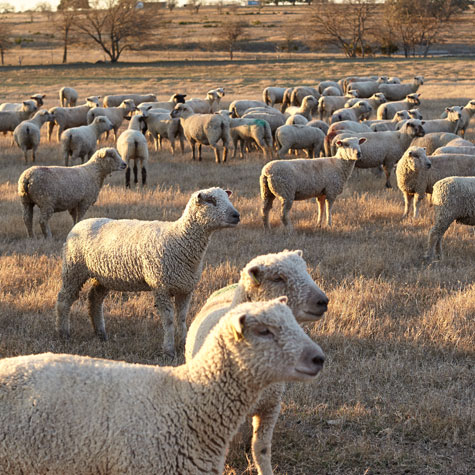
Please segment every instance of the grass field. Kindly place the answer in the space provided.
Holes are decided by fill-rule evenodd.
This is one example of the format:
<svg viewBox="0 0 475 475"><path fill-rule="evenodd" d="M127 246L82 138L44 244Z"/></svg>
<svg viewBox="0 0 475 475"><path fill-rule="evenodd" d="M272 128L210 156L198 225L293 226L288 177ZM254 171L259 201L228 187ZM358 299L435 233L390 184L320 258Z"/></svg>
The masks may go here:
<svg viewBox="0 0 475 475"><path fill-rule="evenodd" d="M213 291L238 279L240 269L256 255L287 249L302 249L313 278L331 299L325 319L305 329L327 354L326 366L314 383L289 385L274 436L273 463L278 474L474 474L474 389L475 247L473 229L454 223L444 237L445 259L429 266L421 263L433 212L425 201L420 219L402 220L403 198L398 189L384 190L382 179L365 170L356 170L333 209L333 228L316 228L316 206L314 201L296 202L291 212L294 233L283 232L276 204L271 215L272 233L264 233L260 216L259 175L264 160L258 155L220 165L213 163L211 150L207 149L202 163L190 161L189 151L183 156L152 152L146 190L124 190L124 175L118 172L108 178L96 204L88 212L86 217L100 217L174 220L179 217L192 191L215 185L233 189L232 201L243 217L238 228L215 233L206 254L204 272L192 300L189 322ZM72 311L72 339L65 344L54 333L54 307L61 280L60 250L72 224L68 213L55 214L50 222L54 239L48 242L41 238L35 210L35 239L27 239L16 189L19 175L26 167L19 149L10 146L9 136L0 138L0 357L54 351L162 365L171 363L161 353L162 331L149 293L133 294L110 293L105 302L105 317L110 341L103 343L95 339L86 311L84 290ZM464 104L475 97L475 63L462 58L405 61L281 60L202 63L198 61L104 66L3 68L0 101L16 101L34 93L47 93L47 108L57 104L57 92L62 85L77 87L81 100L85 95L114 93L128 90L156 92L160 99L167 99L172 92L186 92L189 96L203 97L209 88L225 86L227 103L236 98L259 98L262 88L268 85L314 84L324 78L333 79L352 74L383 73L409 79L415 74L425 75L421 108L425 118L436 118L447 105ZM244 447L229 457L226 474L252 473ZM38 165L60 164L57 144L41 144ZM475 128L473 122L466 137L475 141ZM182 357L171 362L180 365Z"/></svg>

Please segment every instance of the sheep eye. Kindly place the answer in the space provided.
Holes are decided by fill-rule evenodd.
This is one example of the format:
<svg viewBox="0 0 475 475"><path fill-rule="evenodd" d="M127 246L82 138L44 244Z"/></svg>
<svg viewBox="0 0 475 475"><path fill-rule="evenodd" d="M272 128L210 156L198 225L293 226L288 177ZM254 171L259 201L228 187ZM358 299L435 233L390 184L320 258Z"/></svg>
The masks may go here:
<svg viewBox="0 0 475 475"><path fill-rule="evenodd" d="M267 328L256 329L258 330L256 332L258 336L268 338L273 338L274 335L273 334L268 328Z"/></svg>
<svg viewBox="0 0 475 475"><path fill-rule="evenodd" d="M204 200L207 202L215 206L217 205L215 198L211 197L208 197Z"/></svg>
<svg viewBox="0 0 475 475"><path fill-rule="evenodd" d="M272 282L283 282L285 281L283 277L281 276L276 276L272 278Z"/></svg>

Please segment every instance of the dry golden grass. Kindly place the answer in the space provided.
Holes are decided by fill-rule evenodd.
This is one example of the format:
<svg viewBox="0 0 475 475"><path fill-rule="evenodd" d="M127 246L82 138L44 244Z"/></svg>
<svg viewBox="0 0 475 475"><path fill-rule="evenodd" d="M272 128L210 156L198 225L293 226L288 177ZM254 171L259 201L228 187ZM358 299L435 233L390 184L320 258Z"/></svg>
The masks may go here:
<svg viewBox="0 0 475 475"><path fill-rule="evenodd" d="M425 202L421 218L402 221L403 199L398 190L383 190L383 179L358 169L334 207L333 228L315 228L316 204L310 201L296 203L290 213L296 230L291 235L281 229L277 208L271 213L272 234L262 232L258 178L263 161L258 155L216 166L208 149L202 163L191 162L188 154L174 158L168 152L152 153L147 190L124 190L124 175L114 173L86 216L175 220L181 213L192 191L213 185L234 189L232 200L243 216L239 227L214 234L206 255L204 271L191 303L190 321L213 291L238 279L240 269L254 256L287 248L302 249L314 279L330 297L329 312L322 321L306 328L313 338L321 344L329 359L315 383L289 385L274 436L273 460L277 474L473 474L474 386L475 251L471 227L453 224L444 238L445 259L428 267L421 262L433 213ZM105 315L110 341L102 343L95 338L85 309L84 291L72 311L72 339L63 343L54 333L54 304L60 285L60 251L71 224L68 213L55 214L50 221L54 240L27 239L15 186L25 166L20 151L9 146L9 138L0 138L0 357L49 351L64 352L161 365L170 364L160 353L162 335L160 322L153 315L152 295L112 293L105 301ZM200 96L210 87L226 86L229 100L240 97L259 97L262 87L269 84L314 84L318 79L370 72L396 74L406 79L416 73L425 74L423 113L428 118L437 116L445 105L464 103L475 97L474 62L438 59L427 61L370 61L270 62L214 65L183 64L104 67L46 68L3 71L2 100L18 100L33 92L47 92L47 107L55 105L58 88L66 84L77 88L81 96L133 89L156 91L161 99L177 90ZM245 451L232 452L226 474L251 473ZM57 144L42 144L37 164L59 164ZM467 136L475 140L473 124ZM35 215L35 232L40 234Z"/></svg>

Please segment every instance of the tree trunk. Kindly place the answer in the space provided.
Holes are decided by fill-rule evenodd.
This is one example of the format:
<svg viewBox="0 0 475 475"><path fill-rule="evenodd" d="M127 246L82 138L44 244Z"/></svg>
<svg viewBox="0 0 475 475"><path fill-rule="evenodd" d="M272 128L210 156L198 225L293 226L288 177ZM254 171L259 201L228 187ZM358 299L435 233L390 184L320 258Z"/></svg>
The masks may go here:
<svg viewBox="0 0 475 475"><path fill-rule="evenodd" d="M4 47L0 48L1 63L3 67L4 64L4 54L5 52L3 48Z"/></svg>
<svg viewBox="0 0 475 475"><path fill-rule="evenodd" d="M63 55L62 62L63 64L67 63L67 52L68 42L66 37L65 36L64 42Z"/></svg>
<svg viewBox="0 0 475 475"><path fill-rule="evenodd" d="M229 50L230 58L231 62L233 59L233 50L232 45Z"/></svg>

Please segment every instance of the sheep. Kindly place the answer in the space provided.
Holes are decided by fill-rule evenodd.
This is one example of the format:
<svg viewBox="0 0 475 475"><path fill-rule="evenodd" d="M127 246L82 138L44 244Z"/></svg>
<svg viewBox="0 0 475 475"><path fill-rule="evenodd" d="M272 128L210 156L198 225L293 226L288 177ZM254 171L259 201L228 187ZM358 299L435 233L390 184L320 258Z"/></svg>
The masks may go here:
<svg viewBox="0 0 475 475"><path fill-rule="evenodd" d="M304 116L308 120L312 119L313 112L316 111L318 104L318 100L313 96L310 95L303 98L299 107L295 106L291 106L286 109L286 113L293 115L298 114Z"/></svg>
<svg viewBox="0 0 475 475"><path fill-rule="evenodd" d="M364 136L367 140L361 147L361 157L356 164L356 168L376 168L382 166L386 176L386 181L385 186L391 189L390 176L391 172L394 166L409 147L414 137L423 137L425 133L422 120L410 119L404 125L399 131L373 132L365 132L360 134L356 134L352 131L337 135L333 140L334 142L343 138L354 136L360 137Z"/></svg>
<svg viewBox="0 0 475 475"><path fill-rule="evenodd" d="M358 97L363 98L369 98L374 94L378 92L383 92L379 90L380 84L387 82L388 78L385 76L380 76L377 80L360 82L358 81L350 82L349 85L348 91L355 91L358 93Z"/></svg>
<svg viewBox="0 0 475 475"><path fill-rule="evenodd" d="M326 135L324 141L324 151L326 156L332 156L336 152L336 148L332 154L332 149L331 145L334 139L338 134L352 131L357 133L372 132L372 130L365 122L363 123L352 121L346 120L344 121L338 122L331 124L326 132Z"/></svg>
<svg viewBox="0 0 475 475"><path fill-rule="evenodd" d="M398 110L408 110L420 105L420 94L415 93L407 95L404 101L394 102L388 102L380 105L377 110L377 120L391 120Z"/></svg>
<svg viewBox="0 0 475 475"><path fill-rule="evenodd" d="M271 301L244 303L229 311L215 327L196 357L180 367L163 367L107 360L76 355L47 353L3 359L0 363L0 385L2 389L0 401L0 472L5 473L66 473L82 475L95 473L148 474L219 474L223 472L229 444L255 401L268 385L288 381L312 382L323 367L325 355L297 323L286 303L286 296Z"/></svg>
<svg viewBox="0 0 475 475"><path fill-rule="evenodd" d="M455 106L450 109L460 110L461 114L461 119L458 131L463 138L468 127L472 117L475 113L475 100L471 100L463 107L459 106ZM442 118L446 118L448 114L447 108L440 117Z"/></svg>
<svg viewBox="0 0 475 475"><path fill-rule="evenodd" d="M432 194L434 184L438 181L449 176L475 176L475 156L471 155L464 155L450 154L427 157L426 152L423 147L410 147L406 152L398 163L396 169L397 185L404 195L405 207L403 217L407 217L412 200L414 209L413 214L415 218L418 216L420 203L423 199L425 193Z"/></svg>
<svg viewBox="0 0 475 475"><path fill-rule="evenodd" d="M283 114L277 114L266 112L246 112L242 118L246 119L250 119L265 120L270 126L273 137L275 137L275 133L277 129L281 126L285 124L286 120L286 116Z"/></svg>
<svg viewBox="0 0 475 475"><path fill-rule="evenodd" d="M291 105L291 96L294 89L292 86L291 88L289 88L285 89L283 96L281 108L281 112L284 113L286 108Z"/></svg>
<svg viewBox="0 0 475 475"><path fill-rule="evenodd" d="M373 112L377 110L380 105L387 102L386 99L382 93L374 93L370 98L361 100L357 98L353 98L349 100L344 104L344 108L348 108L351 107L359 101L368 103L369 108L367 113L363 114L361 118L368 120Z"/></svg>
<svg viewBox="0 0 475 475"><path fill-rule="evenodd" d="M426 134L422 137L415 137L411 143L411 146L416 146L425 148L427 155L432 155L435 150L445 145L453 140L458 138L457 134L452 133L440 132L434 132L432 133Z"/></svg>
<svg viewBox="0 0 475 475"><path fill-rule="evenodd" d="M143 102L139 104L136 104L137 108L141 110L141 106L151 106L152 109L163 109L168 112L169 112L174 108L177 103L185 103L186 94L181 94L175 93L177 94L173 94L167 102L149 101Z"/></svg>
<svg viewBox="0 0 475 475"><path fill-rule="evenodd" d="M0 105L0 111L18 111L22 109L23 105L23 103L4 103ZM43 99L44 99L46 95L44 94L35 94L29 97L30 100L24 102L28 102L29 103L32 99L36 104L36 108L39 109L44 103Z"/></svg>
<svg viewBox="0 0 475 475"><path fill-rule="evenodd" d="M392 131L397 130L397 126L400 122L408 120L411 118L408 110L402 110L397 112L391 120L372 120L366 121L366 125L370 127L372 131L376 132L381 131Z"/></svg>
<svg viewBox="0 0 475 475"><path fill-rule="evenodd" d="M22 122L14 129L13 136L14 139L19 148L23 151L24 155L25 163L29 162L27 155L28 150L32 150L32 161L35 162L36 156L36 151L39 145L41 135L40 130L42 125L46 122L53 121L55 117L46 110L41 110L36 113L32 119Z"/></svg>
<svg viewBox="0 0 475 475"><path fill-rule="evenodd" d="M455 147L445 146L439 148L434 151L432 155L456 154L473 155L475 155L475 146L465 147Z"/></svg>
<svg viewBox="0 0 475 475"><path fill-rule="evenodd" d="M306 263L300 250L292 251L285 250L278 253L259 256L251 260L241 272L239 282L219 290L211 295L191 323L186 340L185 355L187 363L197 354L211 330L222 320L227 312L244 302L266 301L280 295L285 295L289 298L287 303L299 323L318 320L324 315L329 301L328 297L314 282L308 272ZM252 442L252 455L259 474L272 474L271 451L273 431L279 415L282 396L285 388L283 384L274 384L264 391L248 413L248 418L252 418L253 431Z"/></svg>
<svg viewBox="0 0 475 475"><path fill-rule="evenodd" d="M371 107L367 102L359 101L352 106L348 108L343 108L336 111L332 114L330 121L331 124L341 121L348 120L357 122L361 120L366 115L371 112Z"/></svg>
<svg viewBox="0 0 475 475"><path fill-rule="evenodd" d="M263 102L255 100L234 100L229 106L229 111L231 111L233 115L231 116L234 118L242 117L249 108L256 107L267 107L267 105Z"/></svg>
<svg viewBox="0 0 475 475"><path fill-rule="evenodd" d="M309 157L318 157L322 149L325 135L319 128L312 127L308 127L305 125L284 125L276 129L275 136L275 140L276 144L279 148L277 154L279 158L284 158L290 149L296 149L298 150L305 149Z"/></svg>
<svg viewBox="0 0 475 475"><path fill-rule="evenodd" d="M268 105L273 106L276 104L280 104L283 102L283 98L286 88L280 87L266 87L263 91L262 95L264 103Z"/></svg>
<svg viewBox="0 0 475 475"><path fill-rule="evenodd" d="M76 106L78 98L78 93L74 88L68 87L62 87L59 92L59 96L60 106L63 107L72 107Z"/></svg>
<svg viewBox="0 0 475 475"><path fill-rule="evenodd" d="M420 76L415 76L412 83L390 84L379 84L379 92L382 92L384 94L388 101L401 101L410 94L416 93L420 86L424 84L424 77Z"/></svg>
<svg viewBox="0 0 475 475"><path fill-rule="evenodd" d="M51 238L52 234L49 225L49 220L54 212L69 211L75 224L81 220L90 206L95 203L106 176L115 171L125 169L126 165L114 148L102 148L96 152L86 164L71 167L51 166L34 166L29 168L22 173L18 181L18 191L23 209L23 218L29 237L33 237L33 209L36 204L40 210L40 225L45 238Z"/></svg>
<svg viewBox="0 0 475 475"><path fill-rule="evenodd" d="M141 109L144 110L148 110L149 112L145 119L149 133L153 138L155 145L155 150L157 151L162 149L162 141L164 138L169 140L173 154L175 154L175 139L179 139L180 142L181 152L184 153L184 139L183 130L180 124L180 119L176 118L172 119L170 114L155 113L155 109Z"/></svg>
<svg viewBox="0 0 475 475"><path fill-rule="evenodd" d="M301 105L305 97L309 96L313 96L317 102L321 95L316 88L311 87L307 86L300 86L293 88L290 98L290 105L293 106L297 106L297 107Z"/></svg>
<svg viewBox="0 0 475 475"><path fill-rule="evenodd" d="M294 200L303 200L315 197L318 202L318 215L317 226L320 226L322 220L324 202L326 206L326 225L331 227L332 221L331 210L336 197L341 193L354 168L355 164L362 156L360 146L367 140L363 137L359 138L352 137L336 141L337 149L336 156L311 160L302 159L279 161L273 161L264 166L261 172L260 181L261 198L263 202L262 211L262 216L265 229L269 230L269 214L274 200L277 196L281 203L281 220L285 227L292 228L288 216Z"/></svg>
<svg viewBox="0 0 475 475"><path fill-rule="evenodd" d="M447 118L443 119L425 120L424 124L424 128L427 133L440 132L457 133L461 120L462 116L461 111L451 107L445 109L447 113Z"/></svg>
<svg viewBox="0 0 475 475"><path fill-rule="evenodd" d="M241 145L240 158L244 159L244 147L246 142L253 141L262 151L267 159L272 158L272 151L273 143L272 132L269 123L264 120L256 119L237 118L237 119L230 119L230 134L234 147L233 159L236 158L238 147L238 141Z"/></svg>
<svg viewBox="0 0 475 475"><path fill-rule="evenodd" d="M108 95L103 98L103 106L108 108L112 107L116 107L120 106L120 104L126 100L132 100L136 106L137 106L145 102L157 102L156 94L123 94L121 95Z"/></svg>
<svg viewBox="0 0 475 475"><path fill-rule="evenodd" d="M458 137L456 138L455 138L446 143L447 146L456 147L458 147L475 146L471 141L463 139L463 138Z"/></svg>
<svg viewBox="0 0 475 475"><path fill-rule="evenodd" d="M128 220L115 220L106 218L90 219L78 223L68 235L63 250L62 286L56 303L57 329L63 338L69 338L70 332L69 314L71 306L79 297L79 291L88 279L93 279L93 284L88 296L90 317L96 334L103 340L107 339L102 307L103 300L110 290L127 291L153 291L156 311L161 317L164 331L163 350L169 356L175 356L174 306L177 325L181 330L182 341L186 339L186 318L193 291L201 275L204 254L214 231L237 226L241 217L229 200L230 192L216 187L195 192L191 197L181 217L173 222Z"/></svg>
<svg viewBox="0 0 475 475"><path fill-rule="evenodd" d="M222 140L224 150L223 157L223 162L227 161L228 152L231 140L229 128L229 120L218 114L194 114L190 107L185 104L177 104L171 114L171 118L180 118L180 122L185 136L190 144L192 151L192 159L195 160L195 144L198 143L198 159L200 162L202 157L201 152L202 145L209 145L214 151L216 163L220 163L220 150L218 147L218 141Z"/></svg>
<svg viewBox="0 0 475 475"><path fill-rule="evenodd" d="M466 177L452 176L438 181L434 184L432 196L432 202L434 206L434 213L435 217L433 226L429 232L427 250L424 256L424 260L432 261L436 255L438 259L442 259L442 237L453 221L462 224L475 226L475 178L471 177Z"/></svg>
<svg viewBox="0 0 475 475"><path fill-rule="evenodd" d="M126 188L130 188L130 160L134 160L134 182L136 186L138 182L138 176L137 163L139 160L141 167L142 186L146 186L147 168L149 156L147 141L144 134L147 130L147 125L146 118L149 111L143 113L132 117L130 121L128 129L121 134L117 141L117 149L123 160L127 163L127 167L125 177L125 184Z"/></svg>
<svg viewBox="0 0 475 475"><path fill-rule="evenodd" d="M401 84L401 82L400 78L396 77L389 77L387 83L388 84Z"/></svg>
<svg viewBox="0 0 475 475"><path fill-rule="evenodd" d="M307 122L306 125L310 127L314 127L318 128L323 131L324 134L328 134L327 133L329 129L329 125L325 122L322 120L314 119L312 120Z"/></svg>
<svg viewBox="0 0 475 475"><path fill-rule="evenodd" d="M48 111L55 116L55 121L48 124L48 141L51 142L51 139L55 125L58 125L57 136L57 140L59 143L62 132L68 129L81 126L87 125L87 114L90 108L98 107L100 96L91 96L86 98L86 102L80 106L70 107L53 107Z"/></svg>
<svg viewBox="0 0 475 475"><path fill-rule="evenodd" d="M69 156L74 163L77 158L81 158L81 163L90 158L96 150L98 139L103 132L111 130L113 125L107 117L98 115L90 125L71 128L64 131L61 136L61 155L64 161L65 166L69 166Z"/></svg>
<svg viewBox="0 0 475 475"><path fill-rule="evenodd" d="M285 122L286 125L305 125L310 121L302 115L298 114L294 114L294 115L289 116Z"/></svg>
<svg viewBox="0 0 475 475"><path fill-rule="evenodd" d="M376 81L378 80L378 76L360 76L362 77L355 76L351 76L339 80L338 83L342 88L345 95L348 91L351 83L356 82Z"/></svg>
<svg viewBox="0 0 475 475"><path fill-rule="evenodd" d="M341 88L339 86L337 87L333 86L329 86L326 88L321 92L322 96L341 96L342 94Z"/></svg>
<svg viewBox="0 0 475 475"><path fill-rule="evenodd" d="M0 132L6 133L7 132L13 132L15 129L22 121L27 120L37 111L37 107L35 101L23 101L21 110L15 111L0 111Z"/></svg>
<svg viewBox="0 0 475 475"><path fill-rule="evenodd" d="M129 116L132 112L136 110L136 107L132 99L126 99L117 107L98 107L90 109L87 113L87 123L90 124L94 121L95 117L104 116L108 118L112 124L112 128L114 132L114 137L117 142L118 135L118 130L122 123L125 117Z"/></svg>
<svg viewBox="0 0 475 475"><path fill-rule="evenodd" d="M220 89L208 91L205 99L201 99L193 98L186 101L186 104L192 108L195 113L207 114L216 112L218 109L220 100L224 95L224 89L220 87Z"/></svg>
<svg viewBox="0 0 475 475"><path fill-rule="evenodd" d="M357 97L357 93L358 92L354 91L344 96L322 96L318 99L318 103L317 110L320 116L321 121L325 117L330 118L331 116L336 110L344 108L344 107L348 100L352 99Z"/></svg>
<svg viewBox="0 0 475 475"><path fill-rule="evenodd" d="M323 95L323 91L327 89L328 88L334 88L338 90L339 91L337 95L341 96L345 94L344 93L342 87L337 82L329 80L324 80L326 81L321 81L318 85L317 89L319 93Z"/></svg>

